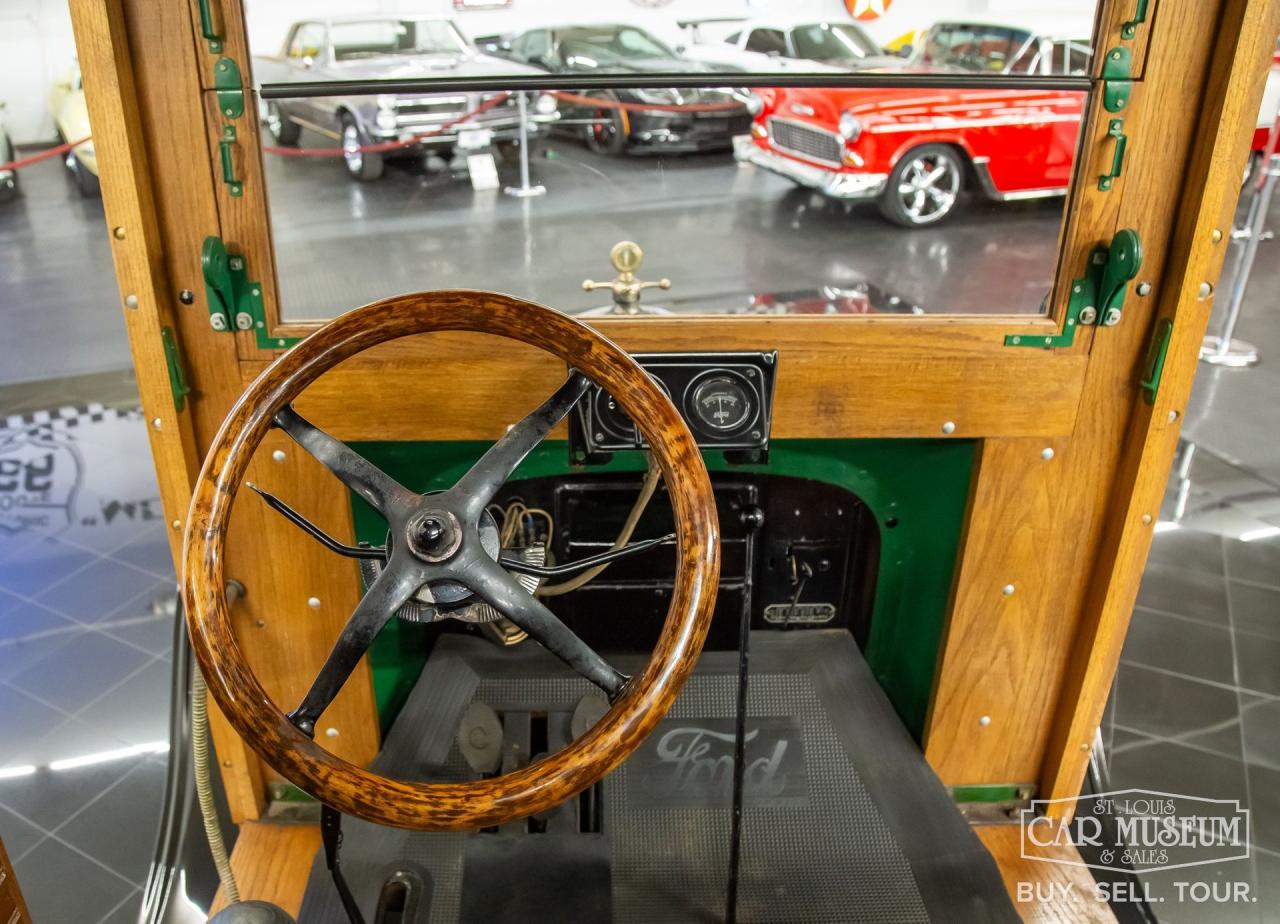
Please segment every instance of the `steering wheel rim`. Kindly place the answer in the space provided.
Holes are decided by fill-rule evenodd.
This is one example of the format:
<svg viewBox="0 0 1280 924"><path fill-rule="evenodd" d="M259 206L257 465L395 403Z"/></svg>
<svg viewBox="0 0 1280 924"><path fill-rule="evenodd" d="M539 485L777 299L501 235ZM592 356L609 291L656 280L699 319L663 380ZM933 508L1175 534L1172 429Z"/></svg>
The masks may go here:
<svg viewBox="0 0 1280 924"><path fill-rule="evenodd" d="M192 646L212 696L235 729L266 762L305 791L343 813L390 826L424 830L464 830L500 824L546 810L590 786L628 757L665 715L696 662L710 625L719 572L718 520L708 474L692 435L668 397L629 355L593 329L553 309L507 295L470 290L444 290L389 298L360 307L331 321L271 364L245 391L214 438L194 490L184 538L183 594ZM675 586L662 632L643 672L632 678L597 725L560 751L503 776L462 783L417 783L379 776L329 753L296 727L267 694L249 666L234 634L225 596L224 546L231 509L253 454L277 416L318 377L342 361L381 343L417 333L464 331L494 334L527 343L553 354L610 392L628 413L648 443L666 481L676 521L677 555Z"/></svg>

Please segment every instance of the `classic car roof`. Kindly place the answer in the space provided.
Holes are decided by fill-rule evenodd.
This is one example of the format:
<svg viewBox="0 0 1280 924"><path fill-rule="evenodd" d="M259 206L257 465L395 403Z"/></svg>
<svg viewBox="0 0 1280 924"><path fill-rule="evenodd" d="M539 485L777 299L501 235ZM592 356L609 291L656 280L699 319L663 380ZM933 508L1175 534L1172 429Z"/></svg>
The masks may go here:
<svg viewBox="0 0 1280 924"><path fill-rule="evenodd" d="M940 20L930 25L926 31L931 31L940 27L975 26L1016 29L1028 32L1036 36L1053 40L1078 40L1087 41L1092 34L1092 8L1089 14L1081 17L1061 16L1048 20L1043 17L1021 19L1017 16L986 17L979 15ZM1046 29L1045 22L1052 26Z"/></svg>

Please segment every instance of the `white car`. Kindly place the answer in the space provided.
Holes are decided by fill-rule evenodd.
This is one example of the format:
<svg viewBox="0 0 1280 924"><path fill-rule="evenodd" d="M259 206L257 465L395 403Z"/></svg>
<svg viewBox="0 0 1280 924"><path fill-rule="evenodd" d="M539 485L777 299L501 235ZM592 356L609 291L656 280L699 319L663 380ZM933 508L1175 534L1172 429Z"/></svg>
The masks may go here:
<svg viewBox="0 0 1280 924"><path fill-rule="evenodd" d="M785 71L815 73L901 66L901 58L887 54L857 25L851 22L777 20L765 19L703 19L680 21L687 40L678 50L686 57L693 60L755 72Z"/></svg>

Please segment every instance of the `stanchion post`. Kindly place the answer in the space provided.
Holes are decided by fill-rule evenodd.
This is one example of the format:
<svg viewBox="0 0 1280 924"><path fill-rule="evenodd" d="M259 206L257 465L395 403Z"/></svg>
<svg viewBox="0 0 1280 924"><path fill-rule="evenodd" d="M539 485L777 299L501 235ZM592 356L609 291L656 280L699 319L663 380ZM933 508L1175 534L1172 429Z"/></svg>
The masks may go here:
<svg viewBox="0 0 1280 924"><path fill-rule="evenodd" d="M1280 177L1280 154L1269 153L1262 165L1263 174L1261 187L1255 189L1251 199L1244 234L1244 245L1239 257L1234 264L1224 323L1219 334L1206 336L1201 349L1200 359L1210 364L1239 368L1255 365L1259 359L1257 348L1250 343L1233 339L1242 305L1257 254L1258 246L1264 238L1266 221L1277 181Z"/></svg>
<svg viewBox="0 0 1280 924"><path fill-rule="evenodd" d="M519 187L509 186L503 190L508 195L523 198L539 196L546 194L546 187L540 184L536 185L530 185L529 160L529 148L527 98L527 94L522 91L517 95L517 101L519 117L519 135L521 183Z"/></svg>

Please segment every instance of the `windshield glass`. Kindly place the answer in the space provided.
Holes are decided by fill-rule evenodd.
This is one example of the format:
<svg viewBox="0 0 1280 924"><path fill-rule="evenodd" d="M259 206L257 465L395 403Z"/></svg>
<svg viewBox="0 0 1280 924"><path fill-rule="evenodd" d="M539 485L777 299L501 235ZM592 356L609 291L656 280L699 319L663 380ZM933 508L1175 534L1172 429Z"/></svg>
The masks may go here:
<svg viewBox="0 0 1280 924"><path fill-rule="evenodd" d="M934 68L953 68L974 72L1001 72L1010 66L1033 38L1032 34L1025 30L993 26L953 25L939 25L930 30L917 63Z"/></svg>
<svg viewBox="0 0 1280 924"><path fill-rule="evenodd" d="M559 33L559 50L561 59L568 63L587 67L624 64L633 60L673 58L675 53L652 36L641 30L633 27L605 27L590 29L571 29Z"/></svg>
<svg viewBox="0 0 1280 924"><path fill-rule="evenodd" d="M466 43L451 23L445 20L374 20L368 21L335 23L330 27L335 61L340 61L389 55L458 54L468 50Z"/></svg>
<svg viewBox="0 0 1280 924"><path fill-rule="evenodd" d="M860 29L851 25L832 25L824 22L799 26L793 30L793 39L797 57L825 61L859 59L880 54L880 50Z"/></svg>

